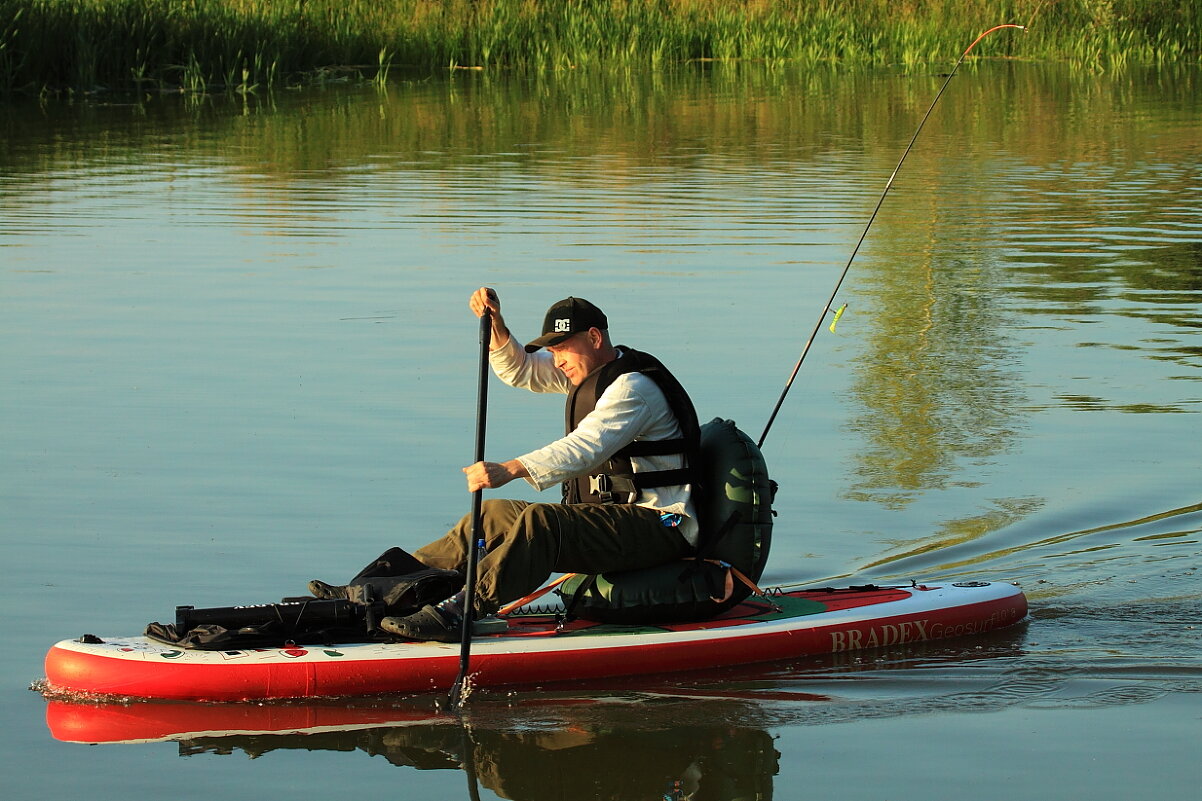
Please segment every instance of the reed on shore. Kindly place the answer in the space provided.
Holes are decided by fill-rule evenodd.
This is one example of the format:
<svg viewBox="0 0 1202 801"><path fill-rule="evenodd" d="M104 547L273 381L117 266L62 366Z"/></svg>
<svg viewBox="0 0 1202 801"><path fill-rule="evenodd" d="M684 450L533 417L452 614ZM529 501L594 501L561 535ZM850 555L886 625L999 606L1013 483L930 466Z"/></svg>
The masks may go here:
<svg viewBox="0 0 1202 801"><path fill-rule="evenodd" d="M692 61L745 59L905 66L952 61L981 30L1002 22L1030 24L1029 34L994 38L978 49L981 56L1063 60L1093 71L1132 65L1200 61L1196 32L1202 28L1199 4L1178 0L556 0L151 0L0 0L0 92L140 88L179 91L252 91L259 87L351 77L384 82L391 71L460 68L535 70L611 67L660 67Z"/></svg>

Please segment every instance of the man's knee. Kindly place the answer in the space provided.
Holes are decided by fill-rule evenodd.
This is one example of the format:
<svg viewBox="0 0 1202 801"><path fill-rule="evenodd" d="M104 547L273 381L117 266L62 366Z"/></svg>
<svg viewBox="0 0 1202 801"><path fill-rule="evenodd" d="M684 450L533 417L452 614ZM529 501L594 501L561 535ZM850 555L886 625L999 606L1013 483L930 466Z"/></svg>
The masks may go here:
<svg viewBox="0 0 1202 801"><path fill-rule="evenodd" d="M563 504L543 503L531 503L521 510L515 521L514 528L524 533L527 537L534 536L547 532L557 531L564 508Z"/></svg>
<svg viewBox="0 0 1202 801"><path fill-rule="evenodd" d="M487 499L482 502L481 513L483 529L487 539L491 540L505 536L514 523L521 515L524 508L529 505L527 502L508 499Z"/></svg>

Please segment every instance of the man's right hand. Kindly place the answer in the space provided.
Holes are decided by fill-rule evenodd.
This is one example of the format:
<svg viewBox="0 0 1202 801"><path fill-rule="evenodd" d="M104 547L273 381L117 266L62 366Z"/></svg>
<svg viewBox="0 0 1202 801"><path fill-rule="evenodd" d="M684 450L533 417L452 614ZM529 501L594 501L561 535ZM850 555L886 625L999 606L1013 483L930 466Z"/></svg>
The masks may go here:
<svg viewBox="0 0 1202 801"><path fill-rule="evenodd" d="M510 334L502 316L499 298L494 289L486 287L481 287L472 294L469 301L469 306L474 314L478 317L482 317L486 309L491 312L491 350L495 350L503 346L508 342Z"/></svg>
<svg viewBox="0 0 1202 801"><path fill-rule="evenodd" d="M468 492L474 492L487 488L498 488L517 478L523 478L529 475L524 466L519 460L514 459L503 463L496 463L483 461L464 467L462 471L466 477Z"/></svg>

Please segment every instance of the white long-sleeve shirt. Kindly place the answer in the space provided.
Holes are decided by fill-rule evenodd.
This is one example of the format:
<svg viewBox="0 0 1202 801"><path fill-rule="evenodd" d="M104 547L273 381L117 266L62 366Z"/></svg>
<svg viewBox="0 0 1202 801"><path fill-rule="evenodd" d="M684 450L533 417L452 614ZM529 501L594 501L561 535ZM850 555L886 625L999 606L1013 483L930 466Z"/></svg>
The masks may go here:
<svg viewBox="0 0 1202 801"><path fill-rule="evenodd" d="M598 399L594 409L567 435L543 447L517 458L529 475L526 480L540 491L596 469L632 441L673 439L683 435L663 393L653 380L640 373L625 373L618 376ZM490 365L499 379L512 386L536 392L569 393L573 387L567 376L554 366L552 354L544 350L528 354L512 335L506 344L490 352ZM693 545L697 544L698 526L691 498L691 484L643 488L637 505L684 516L678 530ZM633 472L676 469L684 466L684 458L679 454L631 457Z"/></svg>

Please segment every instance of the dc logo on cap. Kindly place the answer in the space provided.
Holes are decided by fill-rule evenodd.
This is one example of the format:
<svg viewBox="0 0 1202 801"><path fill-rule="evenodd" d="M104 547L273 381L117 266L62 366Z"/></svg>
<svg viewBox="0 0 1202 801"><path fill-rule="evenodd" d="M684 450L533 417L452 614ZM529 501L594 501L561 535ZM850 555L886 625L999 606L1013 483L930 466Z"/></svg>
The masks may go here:
<svg viewBox="0 0 1202 801"><path fill-rule="evenodd" d="M567 333L571 331L571 322L570 318L559 318L554 321L554 333Z"/></svg>

